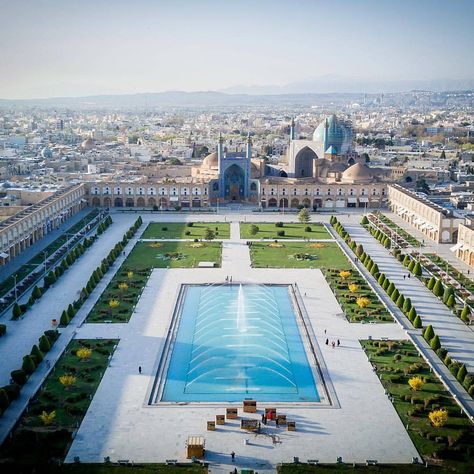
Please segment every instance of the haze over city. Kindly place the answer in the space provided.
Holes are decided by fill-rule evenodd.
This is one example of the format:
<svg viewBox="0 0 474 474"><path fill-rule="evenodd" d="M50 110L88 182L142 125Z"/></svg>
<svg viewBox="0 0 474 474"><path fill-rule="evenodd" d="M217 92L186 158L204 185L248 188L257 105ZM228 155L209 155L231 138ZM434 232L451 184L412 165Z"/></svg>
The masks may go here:
<svg viewBox="0 0 474 474"><path fill-rule="evenodd" d="M131 3L127 0L66 2L55 0L2 0L0 4L3 20L0 35L0 99L154 92L173 90L193 91L210 90L257 93L302 92L335 92L354 91L353 81L371 92L430 87L430 81L442 80L441 84L431 83L434 88L461 89L474 78L472 19L474 15L474 2L467 0L403 0L396 2L385 0L344 1L298 0L292 2L268 0L225 2L215 0L189 1L138 0ZM288 88L274 87L294 84Z"/></svg>

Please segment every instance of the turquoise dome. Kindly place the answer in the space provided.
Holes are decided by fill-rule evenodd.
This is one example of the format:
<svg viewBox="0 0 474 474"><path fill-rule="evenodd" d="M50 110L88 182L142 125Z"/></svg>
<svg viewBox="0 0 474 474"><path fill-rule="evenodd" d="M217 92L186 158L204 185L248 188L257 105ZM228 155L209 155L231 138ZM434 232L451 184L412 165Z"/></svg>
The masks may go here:
<svg viewBox="0 0 474 474"><path fill-rule="evenodd" d="M333 147L338 154L345 153L351 149L352 143L352 130L344 123L339 122L335 115L332 115L321 122L315 130L313 136L313 141L320 143L321 145L325 145L325 153L328 148ZM327 137L326 144L324 139L326 124L327 120Z"/></svg>

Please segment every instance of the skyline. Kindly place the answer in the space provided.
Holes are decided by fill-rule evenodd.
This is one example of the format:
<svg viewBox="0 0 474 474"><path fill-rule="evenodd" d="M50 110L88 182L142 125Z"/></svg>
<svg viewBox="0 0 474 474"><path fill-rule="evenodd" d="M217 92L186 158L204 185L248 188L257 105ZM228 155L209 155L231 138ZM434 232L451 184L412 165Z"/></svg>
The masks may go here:
<svg viewBox="0 0 474 474"><path fill-rule="evenodd" d="M335 75L355 80L372 81L437 80L446 79L474 79L474 62L468 60L474 44L469 22L474 13L474 3L467 0L446 3L438 0L421 0L413 4L405 0L397 3L369 0L361 2L337 1L332 2L297 0L289 8L286 2L264 0L221 5L214 0L200 2L178 1L171 5L161 1L140 0L131 4L122 0L114 2L85 0L79 4L64 4L56 0L22 0L12 3L1 0L0 5L7 21L0 32L1 57L0 98L11 99L141 93L175 90L190 91L231 89L240 86L279 86Z"/></svg>

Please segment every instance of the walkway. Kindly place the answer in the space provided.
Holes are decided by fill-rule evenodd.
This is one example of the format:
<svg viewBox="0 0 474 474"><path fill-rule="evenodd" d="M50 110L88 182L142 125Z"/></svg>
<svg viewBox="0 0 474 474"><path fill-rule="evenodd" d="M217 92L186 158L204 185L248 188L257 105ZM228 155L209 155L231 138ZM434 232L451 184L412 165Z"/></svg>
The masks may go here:
<svg viewBox="0 0 474 474"><path fill-rule="evenodd" d="M380 244L361 226L357 224L345 224L345 228L356 242L362 244L365 250L378 265L380 270L389 278L406 297L410 297L425 325L432 324L435 331L440 337L443 344L455 359L464 362L471 372L474 358L474 333L448 310L418 279L414 277L403 279L403 274L407 275L407 270ZM411 324L367 270L359 261L356 265L380 298L392 312L400 324L417 347L425 359L431 366L449 391L462 405L467 413L472 417L474 416L474 401L429 346L421 335L421 331L412 328ZM331 231L353 261L353 255L346 244L332 229Z"/></svg>
<svg viewBox="0 0 474 474"><path fill-rule="evenodd" d="M128 228L134 223L136 216L114 216L114 222L89 250L82 255L74 264L42 298L19 321L7 321L7 334L0 339L0 349L2 356L2 363L0 367L0 386L9 384L10 372L21 367L23 356L30 353L32 347L45 330L51 329L51 318L59 319L61 312L78 297L78 293L86 284L92 272L108 254L112 245L119 241ZM125 258L122 254L103 278L68 326L59 330L62 334L46 357L53 367L55 362L74 335L75 331L81 324ZM14 425L26 406L29 400L35 393L48 373L45 363L42 363L30 378L22 390L19 399L13 402L0 419L0 444ZM130 252L143 229L140 229L126 248L126 255Z"/></svg>
<svg viewBox="0 0 474 474"><path fill-rule="evenodd" d="M51 232L44 237L33 244L4 266L0 267L0 281L2 281L9 277L12 273L16 272L22 265L26 263L34 257L71 227L91 212L92 208L85 208L73 216L65 222L57 229Z"/></svg>

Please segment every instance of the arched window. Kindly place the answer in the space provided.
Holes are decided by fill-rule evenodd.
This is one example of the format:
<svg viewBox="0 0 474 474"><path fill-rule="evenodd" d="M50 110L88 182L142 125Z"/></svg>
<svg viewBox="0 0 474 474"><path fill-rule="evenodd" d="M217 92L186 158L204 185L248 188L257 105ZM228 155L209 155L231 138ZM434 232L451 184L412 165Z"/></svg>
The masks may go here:
<svg viewBox="0 0 474 474"><path fill-rule="evenodd" d="M217 182L214 182L213 185L212 189L214 190L212 191L217 191L219 190L219 186Z"/></svg>
<svg viewBox="0 0 474 474"><path fill-rule="evenodd" d="M251 191L255 191L257 190L257 186L255 182L252 182L250 186Z"/></svg>

